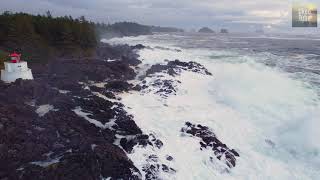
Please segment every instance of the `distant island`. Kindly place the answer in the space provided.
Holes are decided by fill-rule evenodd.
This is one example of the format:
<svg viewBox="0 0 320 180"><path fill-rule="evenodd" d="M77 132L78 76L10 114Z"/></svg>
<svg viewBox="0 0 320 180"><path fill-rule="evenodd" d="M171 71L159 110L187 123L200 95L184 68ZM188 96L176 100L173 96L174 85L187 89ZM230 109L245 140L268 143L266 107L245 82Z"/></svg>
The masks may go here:
<svg viewBox="0 0 320 180"><path fill-rule="evenodd" d="M166 27L154 26L150 26L151 30L151 32L184 32L184 30L179 28L171 27Z"/></svg>
<svg viewBox="0 0 320 180"><path fill-rule="evenodd" d="M131 36L146 35L150 35L153 33L159 33L163 32L167 33L172 32L184 32L184 30L179 28L171 27L150 26L138 24L139 23L129 22L116 22L118 23L111 24L97 23L96 26L97 34L98 34L100 38L105 38L107 39L115 37Z"/></svg>
<svg viewBox="0 0 320 180"><path fill-rule="evenodd" d="M213 30L207 27L204 27L202 28L197 32L202 33L215 33Z"/></svg>
<svg viewBox="0 0 320 180"><path fill-rule="evenodd" d="M220 33L228 33L230 32L226 29L222 29L221 28Z"/></svg>
<svg viewBox="0 0 320 180"><path fill-rule="evenodd" d="M96 23L95 26L96 32L99 39L104 38L108 39L110 38L117 37L130 36L147 35L151 35L152 33L151 28L150 26L142 25L137 23L131 22L119 22L112 24Z"/></svg>

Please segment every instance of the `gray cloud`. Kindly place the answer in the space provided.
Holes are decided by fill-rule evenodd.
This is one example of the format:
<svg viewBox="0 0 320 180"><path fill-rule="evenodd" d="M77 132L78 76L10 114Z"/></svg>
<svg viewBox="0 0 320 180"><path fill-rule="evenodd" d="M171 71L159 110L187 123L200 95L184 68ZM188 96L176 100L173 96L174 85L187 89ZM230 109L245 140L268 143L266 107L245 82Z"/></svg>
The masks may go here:
<svg viewBox="0 0 320 180"><path fill-rule="evenodd" d="M254 28L268 27L269 29L274 28L286 27L289 28L291 24L291 0L237 0L156 0L1 0L0 5L0 10L21 11L36 14L43 14L49 9L54 16L69 15L76 17L83 15L89 19L95 21L110 23L117 21L133 21L145 24L151 25L174 26L186 28L197 28L201 26L207 26L215 28L222 27L228 27L236 29L240 29L249 27Z"/></svg>

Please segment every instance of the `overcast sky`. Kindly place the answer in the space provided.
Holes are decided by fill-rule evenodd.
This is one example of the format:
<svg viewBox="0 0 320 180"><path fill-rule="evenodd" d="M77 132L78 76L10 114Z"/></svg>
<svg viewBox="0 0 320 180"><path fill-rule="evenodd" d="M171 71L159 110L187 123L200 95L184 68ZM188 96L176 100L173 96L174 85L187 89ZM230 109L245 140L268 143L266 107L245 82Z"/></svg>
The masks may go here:
<svg viewBox="0 0 320 180"><path fill-rule="evenodd" d="M21 11L36 14L43 14L49 9L54 16L69 15L76 17L83 15L88 19L95 21L110 23L118 21L133 21L144 24L151 25L172 26L190 29L198 29L203 26L207 26L213 28L219 28L223 27L241 30L253 30L261 28L267 30L286 29L291 28L291 14L292 0L0 0L0 9L2 12L6 10L13 11ZM320 6L320 0L310 0L310 1Z"/></svg>

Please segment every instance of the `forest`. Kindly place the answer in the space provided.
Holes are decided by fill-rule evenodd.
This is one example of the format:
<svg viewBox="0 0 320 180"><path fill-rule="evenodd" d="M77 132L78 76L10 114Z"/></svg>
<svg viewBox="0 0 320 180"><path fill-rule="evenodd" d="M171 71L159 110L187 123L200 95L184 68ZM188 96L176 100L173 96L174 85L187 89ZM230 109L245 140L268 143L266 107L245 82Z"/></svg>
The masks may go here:
<svg viewBox="0 0 320 180"><path fill-rule="evenodd" d="M88 20L83 16L76 18L69 16L53 17L49 11L44 15L33 15L25 13L14 13L7 11L0 15L0 61L6 60L9 52L16 51L21 52L23 60L29 61L31 63L46 63L50 60L56 58L81 58L91 56L93 56L98 45L99 39L116 37L144 35L152 34L153 31L177 31L173 28L164 28L152 26L147 26L132 22L118 22L113 24L97 23ZM1 66L4 63L0 62Z"/></svg>
<svg viewBox="0 0 320 180"><path fill-rule="evenodd" d="M93 49L97 46L97 42L94 23L86 20L83 16L79 18L75 19L70 16L58 17L52 17L49 11L44 15L32 15L24 13L17 13L5 12L0 15L0 46L1 54L6 54L3 52L9 52L16 50L23 53L24 60L29 61L31 58L33 62L46 62L51 58L59 56L65 56L65 54L69 54L71 56L85 56L93 53Z"/></svg>
<svg viewBox="0 0 320 180"><path fill-rule="evenodd" d="M130 36L147 35L152 34L151 27L151 26L142 25L137 23L131 22L116 22L118 23L110 24L100 23L96 23L96 32L100 39L101 38L121 37L124 36Z"/></svg>
<svg viewBox="0 0 320 180"><path fill-rule="evenodd" d="M86 20L83 16L75 19L70 16L58 17L52 17L50 12L48 11L46 15L32 15L24 13L15 13L5 12L0 15L0 49L2 52L9 52L16 50L23 53L23 58L28 61L28 60L45 62L52 57L60 56L64 56L65 54L82 56L85 55L89 55L97 45L97 38L95 28L95 24Z"/></svg>

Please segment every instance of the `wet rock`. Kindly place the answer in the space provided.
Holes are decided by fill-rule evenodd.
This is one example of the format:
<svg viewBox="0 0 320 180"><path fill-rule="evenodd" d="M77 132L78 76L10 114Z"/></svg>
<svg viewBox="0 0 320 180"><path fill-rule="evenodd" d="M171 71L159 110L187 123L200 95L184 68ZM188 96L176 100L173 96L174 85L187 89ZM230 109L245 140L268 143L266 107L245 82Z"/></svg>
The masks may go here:
<svg viewBox="0 0 320 180"><path fill-rule="evenodd" d="M187 62L184 62L177 60L173 61L171 61L167 63L168 66L179 67L183 69L183 70L190 71L203 74L208 75L212 75L204 66L199 63L191 61Z"/></svg>
<svg viewBox="0 0 320 180"><path fill-rule="evenodd" d="M161 140L157 139L157 141L156 139L154 143L155 145L159 150L163 145L163 142Z"/></svg>
<svg viewBox="0 0 320 180"><path fill-rule="evenodd" d="M142 134L142 132L141 130L135 123L132 119L133 118L129 118L126 116L120 116L116 117L118 118L115 122L117 125L117 130L122 131L121 135L133 135Z"/></svg>
<svg viewBox="0 0 320 180"><path fill-rule="evenodd" d="M267 139L265 140L266 144L267 144L273 148L275 148L276 144L271 140L269 139Z"/></svg>
<svg viewBox="0 0 320 180"><path fill-rule="evenodd" d="M206 75L212 75L204 66L198 63L190 61L191 62L183 62L178 60L170 61L166 60L167 64L156 64L151 66L146 72L146 77L142 76L141 78L149 78L152 80L147 83L144 79L141 83L141 91L145 93L150 92L152 92L161 96L164 98L170 97L168 96L172 95L176 95L177 89L178 84L182 82L175 79L166 78L165 80L163 73L167 74L171 76L175 76L179 75L183 71L189 71Z"/></svg>
<svg viewBox="0 0 320 180"><path fill-rule="evenodd" d="M125 81L110 81L112 82L107 82L109 83L105 85L105 88L109 90L112 90L116 92L122 92L126 91L125 92L129 91L132 87L132 84L130 84Z"/></svg>
<svg viewBox="0 0 320 180"><path fill-rule="evenodd" d="M128 140L127 138L121 138L120 143L121 147L126 151L129 153L131 153L133 149L133 148L137 143L136 139L132 139Z"/></svg>
<svg viewBox="0 0 320 180"><path fill-rule="evenodd" d="M108 145L106 146L100 146L96 148L95 147L95 152L99 158L99 162L101 162L102 174L103 177L111 177L115 179L140 179L140 173L136 167L133 164L122 150L116 146L112 145Z"/></svg>
<svg viewBox="0 0 320 180"><path fill-rule="evenodd" d="M173 157L168 155L167 154L166 158L168 161L172 161L173 159Z"/></svg>
<svg viewBox="0 0 320 180"><path fill-rule="evenodd" d="M145 173L145 179L148 180L154 180L159 179L159 173L162 172L170 174L173 174L177 171L165 164L160 164L158 161L158 157L155 155L150 155L147 159L147 164L145 164L142 169Z"/></svg>
<svg viewBox="0 0 320 180"><path fill-rule="evenodd" d="M178 60L173 60L175 61L168 61L167 64L163 65L164 64L157 64L153 65L147 70L146 75L148 76L161 72L165 72L170 75L173 76L177 75L182 71L180 70L191 71L196 73L200 73L206 75L212 75L204 66L199 63L191 61L187 62L183 62Z"/></svg>
<svg viewBox="0 0 320 180"><path fill-rule="evenodd" d="M208 149L212 150L216 158L222 161L230 168L235 167L236 165L236 157L239 157L239 153L235 150L229 148L219 140L216 136L207 126L203 126L199 124L195 125L189 122L186 122L184 127L181 130L181 132L197 137L201 139L200 143L199 141L201 151L202 150L204 149Z"/></svg>
<svg viewBox="0 0 320 180"><path fill-rule="evenodd" d="M35 76L35 80L18 80L14 83L8 84L0 82L0 179L52 179L80 179L92 180L110 177L114 179L141 179L140 173L120 147L113 145L117 135L131 135L137 137L137 143L148 144L146 137L135 123L132 117L126 113L121 103L109 101L97 96L96 91L111 99L115 99L115 92L129 91L132 87L127 81L137 76L131 66L140 62L130 46L113 47L108 44L98 48L97 59L61 59L50 62L47 66L39 67ZM47 112L45 116L39 117L35 110L41 105L53 105L56 110ZM109 82L107 88L101 88L91 85L95 82ZM108 62L104 59L117 59L117 62ZM75 113L75 108L82 109L80 114ZM68 93L62 93L61 90L68 90Z"/></svg>
<svg viewBox="0 0 320 180"><path fill-rule="evenodd" d="M137 45L131 47L134 49L140 49L138 50L146 48L145 46L141 44L137 44Z"/></svg>
<svg viewBox="0 0 320 180"><path fill-rule="evenodd" d="M132 90L139 91L143 90L142 89L142 86L138 85L137 85L133 87Z"/></svg>
<svg viewBox="0 0 320 180"><path fill-rule="evenodd" d="M172 69L170 70L174 71L172 68L166 65L158 64L154 64L156 65L152 65L146 72L146 74L147 76L157 73L168 70L168 69Z"/></svg>
<svg viewBox="0 0 320 180"><path fill-rule="evenodd" d="M144 147L145 147L149 145L155 147L159 149L163 146L163 142L161 140L154 138L156 137L152 134L148 135L144 134L139 134L133 137L125 138L121 138L120 143L120 144L122 147L126 152L131 153L135 145L140 145Z"/></svg>
<svg viewBox="0 0 320 180"><path fill-rule="evenodd" d="M23 179L33 179L35 176L38 179L60 179L64 180L73 179L81 179L85 180L90 179L95 180L99 180L103 177L110 177L114 179L140 179L139 171L133 166L133 164L119 148L113 145L109 144L110 145L98 146L93 151L83 152L67 153L56 163L41 167L42 166L30 165L26 166L26 167L17 173ZM138 175L131 175L133 171Z"/></svg>
<svg viewBox="0 0 320 180"><path fill-rule="evenodd" d="M151 83L151 86L158 91L154 92L157 94L158 94L163 97L168 97L170 95L176 95L176 88L177 86L175 81L171 80L166 80L158 79Z"/></svg>

